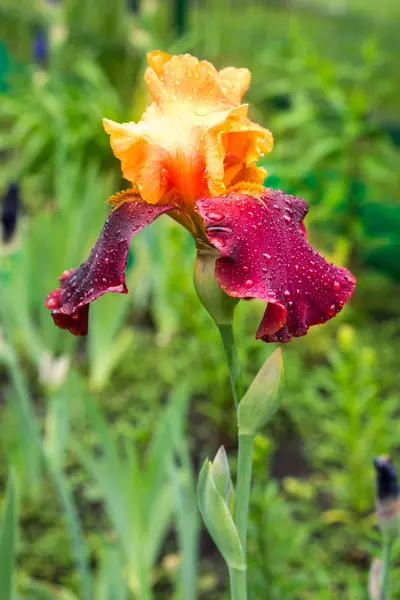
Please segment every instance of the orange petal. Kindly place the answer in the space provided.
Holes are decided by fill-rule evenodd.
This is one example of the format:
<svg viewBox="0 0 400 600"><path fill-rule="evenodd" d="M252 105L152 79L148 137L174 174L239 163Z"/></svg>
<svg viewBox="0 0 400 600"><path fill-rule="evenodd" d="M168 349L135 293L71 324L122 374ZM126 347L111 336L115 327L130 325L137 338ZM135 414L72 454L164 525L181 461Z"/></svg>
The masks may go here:
<svg viewBox="0 0 400 600"><path fill-rule="evenodd" d="M217 195L225 192L227 187L247 177L249 182L261 182L266 174L254 164L261 155L271 150L273 142L271 133L249 120L247 116L248 107L240 102L250 82L249 70L228 67L218 72L212 64L187 54L175 56L159 51L148 53L148 67L145 74L145 79L154 100L137 124L131 123L120 124L104 119L104 127L111 137L111 145L115 156L121 160L123 175L138 189L144 200L150 203L170 202L177 206L192 205L196 199L205 194Z"/></svg>
<svg viewBox="0 0 400 600"><path fill-rule="evenodd" d="M225 87L225 94L233 104L240 104L243 96L250 84L251 78L251 74L248 69L242 68L227 67L219 71L219 76Z"/></svg>
<svg viewBox="0 0 400 600"><path fill-rule="evenodd" d="M110 134L110 143L116 157L120 159L122 168L123 177L136 185L143 199L150 203L157 203L161 198L166 197L167 185L163 178L163 170L168 163L169 159L167 151L161 147L152 143L150 134L143 122L136 124L131 123L119 124L104 118L103 123L106 132Z"/></svg>
<svg viewBox="0 0 400 600"><path fill-rule="evenodd" d="M148 54L149 65L144 77L154 101L161 105L178 103L182 101L192 103L192 110L207 111L212 112L216 110L230 108L240 103L242 97L250 82L250 72L246 69L236 69L230 66L218 73L214 66L207 61L200 61L196 58L188 54L173 56L157 51Z"/></svg>
<svg viewBox="0 0 400 600"><path fill-rule="evenodd" d="M265 179L265 170L255 165L255 161L262 155L271 151L273 144L273 138L270 132L247 119L238 109L234 109L225 121L212 128L207 132L205 140L206 148L206 165L209 176L209 190L214 196L223 193L230 184L237 181L240 173L245 181L260 183ZM246 175L251 179L244 179Z"/></svg>

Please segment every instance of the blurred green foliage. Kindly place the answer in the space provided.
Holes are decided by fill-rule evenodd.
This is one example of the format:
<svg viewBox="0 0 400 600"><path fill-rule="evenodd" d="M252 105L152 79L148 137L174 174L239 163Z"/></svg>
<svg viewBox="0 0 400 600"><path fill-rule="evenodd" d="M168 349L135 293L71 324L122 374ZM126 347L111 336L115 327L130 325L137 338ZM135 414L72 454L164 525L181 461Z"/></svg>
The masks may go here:
<svg viewBox="0 0 400 600"><path fill-rule="evenodd" d="M77 339L54 327L43 301L62 271L82 262L95 241L107 211L103 200L124 185L100 124L103 116L120 120L138 119L148 99L141 79L147 50L157 47L172 51L188 50L221 65L249 66L254 78L248 96L255 118L273 130L277 146L264 162L270 174L267 184L304 196L310 203L308 222L310 239L331 259L351 266L360 281L353 302L335 319L284 348L286 386L283 405L266 431L256 437L254 489L249 544L252 599L367 599L367 572L372 557L379 553L379 536L375 528L372 459L376 454L400 450L398 400L399 305L399 149L394 142L398 77L395 67L391 17L397 4L371 24L357 10L341 15L321 12L321 2L297 9L252 2L179 3L179 10L191 9L178 22L184 34L176 38L176 14L168 3L142 1L138 11L129 11L123 1L45 3L0 1L0 33L7 47L6 89L0 97L0 192L10 181L19 180L25 205L14 240L0 247L0 394L1 479L4 496L0 530L0 554L7 546L9 563L0 563L1 600L100 600L225 598L227 576L209 536L201 532L194 491L199 466L224 443L228 453L235 445L235 425L222 348L215 327L197 299L192 282L194 251L191 238L170 219L160 220L134 240L127 276L130 295L100 298L91 309L91 330L87 340ZM271 350L253 338L264 306L255 301L239 304L236 327L247 385ZM38 25L48 32L49 52L44 69L31 55ZM393 597L400 593L398 578L393 577ZM13 551L17 566L12 576Z"/></svg>

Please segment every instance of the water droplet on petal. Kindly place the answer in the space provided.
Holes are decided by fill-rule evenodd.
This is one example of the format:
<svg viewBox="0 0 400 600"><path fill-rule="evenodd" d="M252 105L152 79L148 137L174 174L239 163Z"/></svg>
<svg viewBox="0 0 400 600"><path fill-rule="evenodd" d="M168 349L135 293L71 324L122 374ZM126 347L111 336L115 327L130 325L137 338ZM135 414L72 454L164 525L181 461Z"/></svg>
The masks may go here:
<svg viewBox="0 0 400 600"><path fill-rule="evenodd" d="M329 309L328 311L328 315L330 316L334 316L336 314L337 310L336 305L334 304L332 304Z"/></svg>
<svg viewBox="0 0 400 600"><path fill-rule="evenodd" d="M339 291L341 288L340 282L339 282L336 280L334 281L332 286L335 291Z"/></svg>
<svg viewBox="0 0 400 600"><path fill-rule="evenodd" d="M268 262L271 261L271 255L270 255L267 253L263 253L263 255L262 255Z"/></svg>
<svg viewBox="0 0 400 600"><path fill-rule="evenodd" d="M249 267L245 266L244 265L243 270L244 272L248 272L249 271Z"/></svg>
<svg viewBox="0 0 400 600"><path fill-rule="evenodd" d="M252 287L254 284L253 280L249 279L244 282L244 286L248 288Z"/></svg>
<svg viewBox="0 0 400 600"><path fill-rule="evenodd" d="M353 285L356 284L356 280L354 276L350 274L346 275L345 274L345 278L347 282Z"/></svg>

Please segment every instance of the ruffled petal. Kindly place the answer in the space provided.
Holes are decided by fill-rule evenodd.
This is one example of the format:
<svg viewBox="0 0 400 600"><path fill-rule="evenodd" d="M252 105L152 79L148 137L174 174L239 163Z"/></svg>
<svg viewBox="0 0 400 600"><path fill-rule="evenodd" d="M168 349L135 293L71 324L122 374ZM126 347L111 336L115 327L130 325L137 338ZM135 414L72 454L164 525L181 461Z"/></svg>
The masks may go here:
<svg viewBox="0 0 400 600"><path fill-rule="evenodd" d="M147 53L148 67L145 73L145 81L155 102L161 106L174 105L178 102L189 102L195 104L201 111L208 108L212 111L224 109L240 104L243 96L250 83L251 77L250 73L247 69L230 67L223 69L219 73L212 64L205 60L200 60L189 54L178 55L174 56L160 51L155 51Z"/></svg>
<svg viewBox="0 0 400 600"><path fill-rule="evenodd" d="M54 321L60 328L67 329L75 335L86 335L88 331L88 321L89 303L107 292L127 293L124 274L128 253L130 241L135 234L154 221L160 215L170 210L172 206L164 205L150 206L137 196L133 195L128 201L128 195L125 191L123 197L125 201L112 211L106 221L99 237L88 259L77 268L66 271L60 277L60 287L49 294L46 301L46 306L51 310Z"/></svg>
<svg viewBox="0 0 400 600"><path fill-rule="evenodd" d="M154 204L158 202L174 204L184 211L186 205L191 212L195 200L201 196L224 194L228 186L241 181L262 183L265 177L265 170L256 166L258 158L272 149L273 139L269 131L250 121L248 117L248 106L242 103L242 97L251 81L249 70L228 67L218 72L210 62L200 60L188 54L172 56L159 50L148 54L148 67L145 74L145 80L154 101L147 109L138 123L117 123L107 119L103 120L104 128L110 135L110 141L114 154L121 162L123 176L137 187L144 201Z"/></svg>
<svg viewBox="0 0 400 600"><path fill-rule="evenodd" d="M206 165L209 179L208 186L212 195L218 195L224 193L229 186L237 181L244 181L248 183L262 183L266 175L266 170L256 165L256 161L261 156L271 151L273 146L273 137L270 131L250 121L247 117L248 105L243 105L238 108L234 109L222 120L208 130L205 136L205 147Z"/></svg>
<svg viewBox="0 0 400 600"><path fill-rule="evenodd" d="M327 262L306 240L303 221L308 209L305 201L280 191L254 186L239 185L224 196L200 199L196 204L198 211L203 218L210 243L220 251L221 256L216 262L216 277L223 290L232 297L251 298L261 298L269 303L257 333L256 337L267 342L289 342L292 337L305 335L310 326L325 322L337 314L352 295L356 281L353 275L346 269Z"/></svg>

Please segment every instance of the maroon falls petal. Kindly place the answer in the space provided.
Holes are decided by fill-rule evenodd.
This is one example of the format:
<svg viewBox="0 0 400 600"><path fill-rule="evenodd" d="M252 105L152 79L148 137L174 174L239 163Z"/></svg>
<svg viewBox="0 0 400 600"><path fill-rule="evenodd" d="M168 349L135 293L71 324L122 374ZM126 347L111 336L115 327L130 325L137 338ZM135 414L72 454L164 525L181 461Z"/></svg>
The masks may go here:
<svg viewBox="0 0 400 600"><path fill-rule="evenodd" d="M88 330L88 321L89 303L107 292L114 292L127 293L124 274L128 253L130 241L135 234L151 223L159 216L173 208L166 205L148 205L136 196L132 196L133 199L122 203L109 214L99 237L88 259L77 268L66 271L60 277L60 287L49 294L46 301L46 305L51 311L55 324L64 329L68 329L72 333L76 335L86 335Z"/></svg>
<svg viewBox="0 0 400 600"><path fill-rule="evenodd" d="M232 297L249 298L260 298L269 302L256 336L267 342L289 342L292 337L305 335L310 326L325 322L338 313L350 297L355 287L356 280L348 270L328 262L306 241L305 228L302 221L308 210L305 200L270 189L237 189L223 196L199 199L197 208L205 223L209 242L220 251L221 256L216 262L216 277L223 290Z"/></svg>

